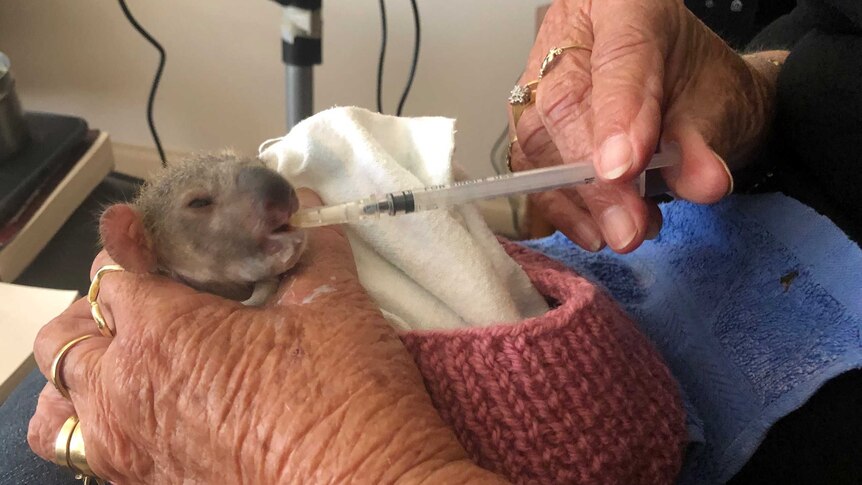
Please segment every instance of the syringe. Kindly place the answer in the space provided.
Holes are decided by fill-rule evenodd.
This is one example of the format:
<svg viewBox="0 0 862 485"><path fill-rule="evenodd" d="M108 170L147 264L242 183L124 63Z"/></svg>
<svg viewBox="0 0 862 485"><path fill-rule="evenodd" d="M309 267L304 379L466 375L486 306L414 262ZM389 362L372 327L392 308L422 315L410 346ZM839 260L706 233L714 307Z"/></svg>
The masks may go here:
<svg viewBox="0 0 862 485"><path fill-rule="evenodd" d="M593 183L597 180L595 170L591 161L576 163L494 176L486 178L426 187L371 196L359 200L327 206L304 208L295 213L289 222L296 227L307 228L348 223L355 223L378 219L382 216L395 216L436 209L443 209L475 201L551 190ZM656 153L646 167L646 171L657 169L675 164L679 161L676 155ZM642 196L645 186L645 171L639 179Z"/></svg>

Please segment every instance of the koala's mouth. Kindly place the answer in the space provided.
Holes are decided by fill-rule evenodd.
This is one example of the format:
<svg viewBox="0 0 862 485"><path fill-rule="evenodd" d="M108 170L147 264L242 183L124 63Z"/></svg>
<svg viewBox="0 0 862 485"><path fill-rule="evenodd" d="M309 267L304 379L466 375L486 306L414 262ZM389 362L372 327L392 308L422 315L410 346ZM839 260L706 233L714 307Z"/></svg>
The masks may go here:
<svg viewBox="0 0 862 485"><path fill-rule="evenodd" d="M299 252L305 237L304 231L291 225L289 221L291 216L295 210L269 210L258 229L257 238L260 249L269 258L274 258L280 261L291 258L295 253Z"/></svg>
<svg viewBox="0 0 862 485"><path fill-rule="evenodd" d="M264 234L261 241L261 247L267 255L274 255L285 251L292 250L296 245L296 241L300 240L304 237L302 231L289 225L287 222L276 226L267 233Z"/></svg>
<svg viewBox="0 0 862 485"><path fill-rule="evenodd" d="M298 263L304 249L306 241L306 231L290 228L286 231L274 231L266 237L262 247L263 252L268 265L273 274L280 274L290 269Z"/></svg>
<svg viewBox="0 0 862 485"><path fill-rule="evenodd" d="M305 233L301 230L285 224L275 228L268 234L262 238L261 247L264 253L270 256L286 253L295 252L302 244L305 238Z"/></svg>

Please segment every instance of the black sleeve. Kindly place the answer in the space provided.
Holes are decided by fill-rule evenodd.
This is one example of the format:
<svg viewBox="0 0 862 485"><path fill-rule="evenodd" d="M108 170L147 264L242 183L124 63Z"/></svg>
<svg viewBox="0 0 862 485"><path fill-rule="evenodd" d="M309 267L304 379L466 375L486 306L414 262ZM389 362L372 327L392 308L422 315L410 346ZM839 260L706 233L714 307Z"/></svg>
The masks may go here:
<svg viewBox="0 0 862 485"><path fill-rule="evenodd" d="M843 10L821 0L819 1L803 0L789 13L778 18L757 34L747 46L747 51L772 50L790 50L800 39L813 30L817 30L829 32L853 31L854 25ZM840 1L836 3L848 3ZM854 8L851 4L850 9Z"/></svg>
<svg viewBox="0 0 862 485"><path fill-rule="evenodd" d="M729 45L736 50L743 49L755 36L758 32L778 18L792 11L797 4L797 0L684 0L685 6L708 27L717 34Z"/></svg>
<svg viewBox="0 0 862 485"><path fill-rule="evenodd" d="M792 13L778 19L752 41L748 50L789 49L791 53L778 76L777 111L772 141L762 161L753 166L767 167L765 175L750 191L780 191L805 203L828 217L858 243L862 241L862 82L862 0L811 0L802 2ZM858 369L838 377L819 390L806 405L777 423L747 465L730 483L734 485L773 483L799 483L862 484L862 373ZM829 254L839 262L842 254Z"/></svg>
<svg viewBox="0 0 862 485"><path fill-rule="evenodd" d="M775 22L753 40L750 46L770 49L789 48L791 52L778 77L776 118L771 142L761 162L753 165L752 171L756 176L742 179L746 181L758 180L754 185L758 190L777 190L798 199L829 217L855 241L862 241L862 147L862 0L809 0L801 2L793 12Z"/></svg>

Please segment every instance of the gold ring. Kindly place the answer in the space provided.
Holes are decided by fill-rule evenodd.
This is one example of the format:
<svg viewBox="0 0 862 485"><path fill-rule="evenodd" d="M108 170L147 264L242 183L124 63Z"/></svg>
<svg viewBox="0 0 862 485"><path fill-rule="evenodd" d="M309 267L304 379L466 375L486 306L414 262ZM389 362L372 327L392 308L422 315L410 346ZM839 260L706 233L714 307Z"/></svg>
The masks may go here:
<svg viewBox="0 0 862 485"><path fill-rule="evenodd" d="M120 265L105 265L97 271L90 286L88 293L88 301L91 307L91 313L97 325L99 332L106 337L113 337L114 333L107 324L102 313L97 300L100 290L101 281L105 274L117 271L125 271Z"/></svg>
<svg viewBox="0 0 862 485"><path fill-rule="evenodd" d="M79 421L77 416L72 415L65 421L60 430L55 441L55 461L58 465L71 468L68 457L69 453L69 444L71 440L72 434Z"/></svg>
<svg viewBox="0 0 862 485"><path fill-rule="evenodd" d="M567 46L551 48L543 60L539 70L538 79L541 80L551 66L555 59L564 52L571 49L583 50L591 53L591 49L585 46L578 44L567 45Z"/></svg>
<svg viewBox="0 0 862 485"><path fill-rule="evenodd" d="M73 470L83 476L93 476L93 472L88 463L86 457L86 452L80 420L72 432L69 440L68 453L68 463Z"/></svg>
<svg viewBox="0 0 862 485"><path fill-rule="evenodd" d="M512 149L513 145L517 142L517 137L515 137L509 142L507 150L506 163L508 169L510 173L514 173L514 171L511 164L512 158Z"/></svg>
<svg viewBox="0 0 862 485"><path fill-rule="evenodd" d="M77 416L72 415L65 421L60 430L55 441L55 462L59 465L71 469L75 474L75 478L83 481L84 485L92 483L99 485L105 485L106 481L94 475L86 459L86 453L80 421Z"/></svg>
<svg viewBox="0 0 862 485"><path fill-rule="evenodd" d="M514 127L516 128L519 120L526 108L535 103L535 91L538 84L538 80L534 80L523 85L515 85L511 91L509 96L508 101L512 109Z"/></svg>
<svg viewBox="0 0 862 485"><path fill-rule="evenodd" d="M76 338L63 345L54 358L51 367L51 382L60 394L67 399L70 399L69 391L62 379L60 375L60 366L68 351L75 345L83 341L97 336L93 334L88 334Z"/></svg>

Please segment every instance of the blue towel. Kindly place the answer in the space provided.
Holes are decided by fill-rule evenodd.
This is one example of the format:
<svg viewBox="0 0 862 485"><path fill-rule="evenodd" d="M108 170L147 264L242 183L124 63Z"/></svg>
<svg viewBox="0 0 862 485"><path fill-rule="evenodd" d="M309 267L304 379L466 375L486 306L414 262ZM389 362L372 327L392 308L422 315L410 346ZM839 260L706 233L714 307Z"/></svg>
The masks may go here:
<svg viewBox="0 0 862 485"><path fill-rule="evenodd" d="M609 291L633 317L656 344L680 384L688 416L688 428L692 443L679 483L723 483L732 477L749 459L774 423L806 402L825 382L841 373L862 366L862 251L830 221L795 200L776 194L753 196L733 196L716 205L703 206L677 201L662 205L664 224L660 237L626 256L606 250L594 255L580 250L560 234L523 244L561 261Z"/></svg>

